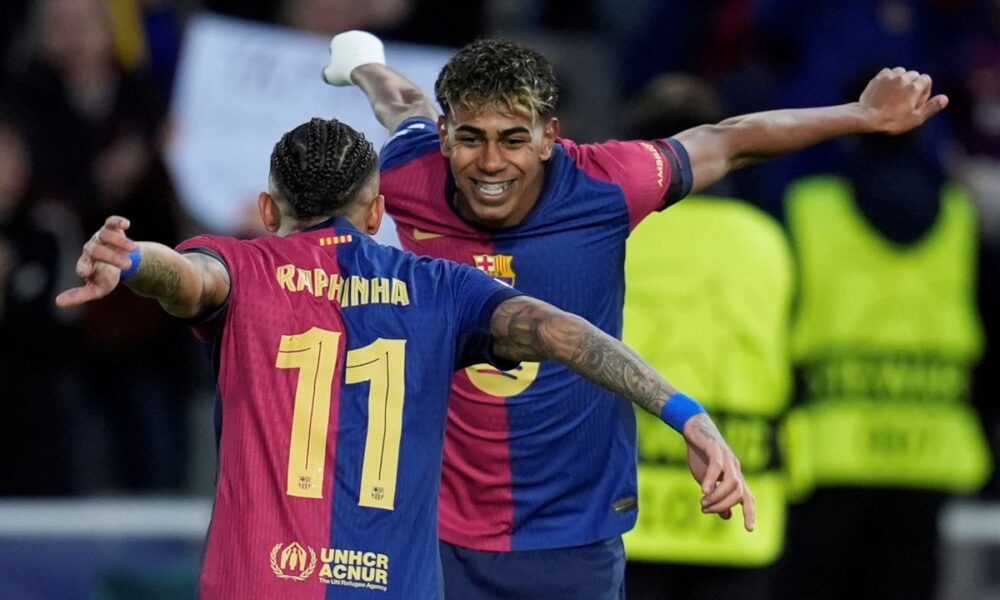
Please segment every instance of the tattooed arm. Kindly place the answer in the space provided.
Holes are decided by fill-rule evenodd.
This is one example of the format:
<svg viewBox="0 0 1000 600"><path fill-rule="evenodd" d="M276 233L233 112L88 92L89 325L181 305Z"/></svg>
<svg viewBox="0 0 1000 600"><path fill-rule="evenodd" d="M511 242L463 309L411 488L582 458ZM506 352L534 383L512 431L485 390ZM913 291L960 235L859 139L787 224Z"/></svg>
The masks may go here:
<svg viewBox="0 0 1000 600"><path fill-rule="evenodd" d="M107 219L104 225L84 246L75 271L85 282L83 286L64 291L56 299L57 305L65 308L100 299L112 292L121 281L121 273L132 266L131 253L138 249L141 256L137 271L124 283L137 294L157 299L167 313L182 318L192 318L220 305L229 293L230 283L229 274L219 261L201 254L182 255L167 246L150 242L134 242L124 234L129 227L129 220L113 215Z"/></svg>
<svg viewBox="0 0 1000 600"><path fill-rule="evenodd" d="M628 399L653 415L660 417L663 407L679 392L642 358L621 342L579 317L560 310L542 301L524 295L502 302L494 312L491 323L495 354L505 359L523 361L554 360L564 364L585 378ZM739 462L711 419L705 412L690 418L684 426L683 433L687 446L689 467L702 488L702 511L730 518L735 504L743 504L744 525L748 531L753 529L755 517L754 499L743 477Z"/></svg>

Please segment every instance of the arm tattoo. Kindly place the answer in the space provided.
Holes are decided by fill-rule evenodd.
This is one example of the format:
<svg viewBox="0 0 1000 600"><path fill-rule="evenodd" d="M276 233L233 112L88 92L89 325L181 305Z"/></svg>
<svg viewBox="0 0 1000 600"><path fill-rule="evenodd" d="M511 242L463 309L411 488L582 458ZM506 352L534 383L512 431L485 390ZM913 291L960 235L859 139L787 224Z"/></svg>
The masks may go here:
<svg viewBox="0 0 1000 600"><path fill-rule="evenodd" d="M697 418L703 415L696 415L692 420L693 425L698 431L702 435L707 439L714 442L725 444L725 441L715 424L709 418Z"/></svg>
<svg viewBox="0 0 1000 600"><path fill-rule="evenodd" d="M630 400L647 411L657 416L668 398L677 391L660 374L628 347L581 318L561 311L543 302L525 297L517 297L501 304L494 315L492 328L495 340L495 350L498 355L513 360L537 360L552 359L563 363L582 376Z"/></svg>
<svg viewBox="0 0 1000 600"><path fill-rule="evenodd" d="M138 294L149 297L160 299L166 302L172 301L181 289L181 275L175 268L153 256L143 260L136 275L128 283L129 287Z"/></svg>

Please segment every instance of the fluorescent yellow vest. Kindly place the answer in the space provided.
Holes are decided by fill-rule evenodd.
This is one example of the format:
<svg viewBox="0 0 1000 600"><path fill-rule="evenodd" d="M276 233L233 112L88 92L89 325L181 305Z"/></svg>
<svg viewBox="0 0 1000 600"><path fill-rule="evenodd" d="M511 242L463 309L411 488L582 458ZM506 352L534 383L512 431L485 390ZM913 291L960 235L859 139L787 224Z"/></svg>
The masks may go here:
<svg viewBox="0 0 1000 600"><path fill-rule="evenodd" d="M800 265L800 300L792 334L792 358L801 377L800 401L789 416L785 433L788 467L795 496L805 495L815 486L859 486L911 488L960 492L974 491L984 483L992 466L989 451L977 417L968 402L971 369L982 353L983 338L975 300L977 232L974 210L966 194L956 187L945 188L940 216L925 237L910 245L898 245L882 237L857 208L849 184L838 178L823 176L803 179L791 186L785 200L788 219Z"/></svg>
<svg viewBox="0 0 1000 600"><path fill-rule="evenodd" d="M632 234L627 244L624 340L682 390L705 404L739 458L758 505L757 531L746 533L739 513L730 522L700 512L700 489L688 471L684 439L655 418L639 410L639 514L636 528L624 536L628 558L647 561L736 566L759 566L773 562L783 547L786 499L775 450L775 422L786 408L790 382L787 336L793 270L791 254L782 229L767 215L746 203L720 198L690 198L662 214L651 215Z"/></svg>

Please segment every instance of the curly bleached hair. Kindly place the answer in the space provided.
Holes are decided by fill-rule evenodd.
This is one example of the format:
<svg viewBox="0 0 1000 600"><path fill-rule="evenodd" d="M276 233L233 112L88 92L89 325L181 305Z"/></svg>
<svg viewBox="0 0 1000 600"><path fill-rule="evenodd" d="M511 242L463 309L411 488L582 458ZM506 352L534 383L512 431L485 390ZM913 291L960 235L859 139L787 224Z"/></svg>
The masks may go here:
<svg viewBox="0 0 1000 600"><path fill-rule="evenodd" d="M272 192L278 194L290 204L296 218L302 219L343 213L361 189L378 170L377 156L372 145L363 134L335 119L328 120L314 118L284 134L275 146L271 155L270 172Z"/></svg>
<svg viewBox="0 0 1000 600"><path fill-rule="evenodd" d="M435 84L435 96L447 116L455 109L474 111L484 108L491 108L507 114L523 116L532 120L547 119L552 116L558 97L558 88L552 64L538 52L510 41L499 39L487 39L474 42L460 49L443 68Z"/></svg>

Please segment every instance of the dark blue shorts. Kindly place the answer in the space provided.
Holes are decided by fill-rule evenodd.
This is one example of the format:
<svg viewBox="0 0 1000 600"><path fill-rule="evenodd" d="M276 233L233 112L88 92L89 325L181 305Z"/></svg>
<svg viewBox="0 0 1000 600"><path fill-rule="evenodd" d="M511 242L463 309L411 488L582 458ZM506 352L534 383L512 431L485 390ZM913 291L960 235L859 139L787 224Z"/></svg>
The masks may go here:
<svg viewBox="0 0 1000 600"><path fill-rule="evenodd" d="M623 600L625 596L624 576L625 557L622 539L618 537L584 546L558 549L503 552L490 552L467 549L440 541L441 557L444 575L446 600Z"/></svg>

